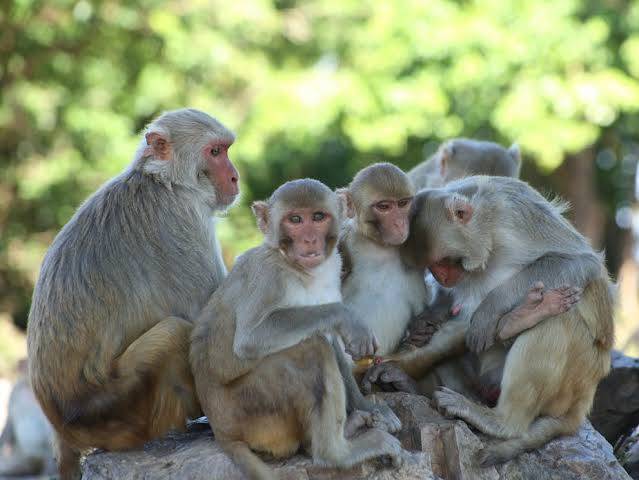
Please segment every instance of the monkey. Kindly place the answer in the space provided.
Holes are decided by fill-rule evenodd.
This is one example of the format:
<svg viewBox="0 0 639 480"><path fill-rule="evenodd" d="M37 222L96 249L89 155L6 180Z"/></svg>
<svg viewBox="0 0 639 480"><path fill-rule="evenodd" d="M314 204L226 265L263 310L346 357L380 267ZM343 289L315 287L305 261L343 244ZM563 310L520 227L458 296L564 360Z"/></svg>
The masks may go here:
<svg viewBox="0 0 639 480"><path fill-rule="evenodd" d="M456 138L443 143L435 154L409 171L408 175L416 189L441 187L450 181L473 175L483 175L502 176L518 178L521 164L521 154L518 144L513 144L507 149L496 143L463 138Z"/></svg>
<svg viewBox="0 0 639 480"><path fill-rule="evenodd" d="M302 446L311 453L314 463L325 466L346 467L380 456L390 457L395 465L401 463L402 453L400 442L387 431L373 428L351 438L345 438L353 432L346 414L351 399L344 376L342 348L356 357L374 353L376 345L369 329L357 319L342 302L339 280L341 263L336 247L344 209L335 193L317 180L301 179L287 182L274 191L269 200L256 202L251 206L265 240L261 245L242 254L225 280L212 296L196 323L192 336L190 358L198 395L218 442L245 474L252 479L272 479L274 474L253 451L263 452L278 458L289 457ZM361 424L359 412L353 410L352 423ZM395 416L395 429L400 425Z"/></svg>
<svg viewBox="0 0 639 480"><path fill-rule="evenodd" d="M479 463L485 466L504 462L524 451L539 448L558 435L575 433L591 407L597 383L608 373L613 339L612 302L609 277L602 258L563 216L564 206L547 200L525 182L513 178L477 176L451 182L441 189L424 189L414 199L416 213L411 222L411 235L405 245L414 262L429 268L437 281L448 287L454 287L455 301L463 305L457 324L435 344L409 353L398 360L399 365L408 369L432 365L433 359L447 347L453 350L466 345L480 354L480 369L499 373L501 391L495 408L487 408L444 386L434 393L434 401L445 414L463 419L481 431L502 441L483 449L479 455ZM494 343L493 335L503 313L518 305L534 281L542 282L545 288L560 288L567 283L582 290L575 305L519 334L510 345Z"/></svg>
<svg viewBox="0 0 639 480"><path fill-rule="evenodd" d="M347 206L347 218L339 244L339 249L346 267L342 275L342 293L344 303L362 318L372 330L380 346L376 354L386 357L396 351L410 322L416 315L445 317L442 305L436 305L446 293L435 299L435 305L425 310L429 294L424 279L423 270L415 268L403 261L400 255L400 246L408 239L410 207L414 193L411 183L406 174L394 165L387 163L379 163L368 166L359 172L348 187L337 191ZM504 316L504 325L509 336L513 336L527 326L548 316L538 316L541 305L522 318L521 312L531 307L524 305ZM386 368L384 374L392 383L405 382L410 392L415 390L407 377L396 374L390 378ZM370 392L372 383L378 383L375 372L381 370L374 368L364 378L364 390ZM557 295L557 303L561 305L564 299ZM392 389L408 389L395 384ZM521 317L521 323L514 322L514 317ZM548 294L545 306L553 296ZM442 351L448 355L448 347ZM384 390L384 382L379 382Z"/></svg>
<svg viewBox="0 0 639 480"><path fill-rule="evenodd" d="M25 358L18 363L18 369L19 377L12 390L9 399L6 424L0 436L0 448L7 446L10 447L10 454L6 454L0 457L0 476L23 476L28 475L51 474L55 472L55 462L53 456L53 430L34 396L27 377L27 362Z"/></svg>
<svg viewBox="0 0 639 480"><path fill-rule="evenodd" d="M513 144L507 149L496 143L462 138L456 138L443 143L435 154L426 161L413 168L408 174L416 189L440 187L451 181L471 175L483 175L504 176L518 178L521 164L521 154L517 144ZM422 316L413 320L409 326L410 334L405 340L401 347L423 346L425 341L430 335L424 336L422 332L432 330L438 325L450 318L449 312L455 313L461 306L452 304L452 297L448 294L447 289L438 285L430 275L426 275L427 283L431 292L432 302Z"/></svg>
<svg viewBox="0 0 639 480"><path fill-rule="evenodd" d="M80 452L90 446L114 451L136 447L171 430L183 430L186 420L200 413L188 360L189 341L193 321L226 274L214 225L213 213L231 207L239 193L239 176L227 153L236 136L212 116L192 108L166 112L148 124L130 166L89 196L55 238L45 256L33 295L27 330L30 379L35 395L56 432L59 471L63 479L78 478Z"/></svg>
<svg viewBox="0 0 639 480"><path fill-rule="evenodd" d="M379 344L378 355L386 355L394 352L402 339L411 318L423 311L426 306L429 296L423 276L423 272L403 262L399 248L407 239L409 232L409 215L414 189L406 174L398 167L389 163L375 163L358 172L348 187L337 191L347 206L347 218L339 244L339 249L345 265L342 282L343 301L352 310L371 328Z"/></svg>

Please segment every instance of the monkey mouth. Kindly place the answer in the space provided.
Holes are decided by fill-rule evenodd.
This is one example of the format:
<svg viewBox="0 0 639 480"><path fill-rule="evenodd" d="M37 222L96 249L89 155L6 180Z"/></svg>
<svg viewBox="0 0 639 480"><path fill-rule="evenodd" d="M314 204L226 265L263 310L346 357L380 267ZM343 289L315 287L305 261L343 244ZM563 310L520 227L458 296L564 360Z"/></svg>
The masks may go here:
<svg viewBox="0 0 639 480"><path fill-rule="evenodd" d="M325 260L325 256L323 252L319 251L313 251L309 252L305 252L297 254L297 261L302 267L307 268L313 268L321 264Z"/></svg>
<svg viewBox="0 0 639 480"><path fill-rule="evenodd" d="M459 283L463 278L465 271L462 266L462 259L460 258L445 257L433 263L429 266L429 270L438 283L445 287L450 288Z"/></svg>

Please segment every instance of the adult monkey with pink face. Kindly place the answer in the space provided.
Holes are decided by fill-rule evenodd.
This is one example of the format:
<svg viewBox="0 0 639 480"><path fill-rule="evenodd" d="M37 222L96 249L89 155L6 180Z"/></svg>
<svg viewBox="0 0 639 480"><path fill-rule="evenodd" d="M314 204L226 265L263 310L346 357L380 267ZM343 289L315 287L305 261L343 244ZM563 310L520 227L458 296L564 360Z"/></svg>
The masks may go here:
<svg viewBox="0 0 639 480"><path fill-rule="evenodd" d="M189 338L193 321L226 274L211 215L230 206L238 195L238 174L227 154L235 136L214 118L193 108L164 113L147 127L131 166L101 187L80 208L55 239L45 257L34 293L28 328L28 346L31 382L35 394L57 433L59 471L63 479L77 478L79 452L90 447L117 450L135 447L170 430L183 428L187 418L200 413L188 360Z"/></svg>
<svg viewBox="0 0 639 480"><path fill-rule="evenodd" d="M338 467L348 467L374 457L389 456L395 464L402 461L401 443L387 432L399 429L399 421L387 406L367 403L358 392L336 336L341 337L348 352L356 356L371 355L375 349L370 331L359 323L341 301L339 280L341 261L335 249L342 213L338 198L328 187L315 180L304 179L288 182L277 189L268 201L254 203L253 208L260 230L265 234L264 243L240 256L231 272L204 309L194 328L190 356L199 398L213 428L216 439L250 479L273 479L273 474L251 450L260 451L279 457L291 456L302 446L308 450L317 464ZM381 426L384 430L373 428L354 438L349 438L358 428L367 425Z"/></svg>
<svg viewBox="0 0 639 480"><path fill-rule="evenodd" d="M489 409L448 388L443 388L434 393L434 401L446 413L463 419L483 432L503 440L482 450L478 458L483 466L506 461L524 451L540 447L556 436L575 433L590 409L597 384L609 371L613 336L612 301L608 274L601 257L562 215L564 210L561 204L549 202L527 184L513 178L476 176L453 182L440 189L424 189L415 197L411 236L405 246L407 257L419 266L428 267L439 282L454 289L453 295L462 308L458 319L448 323L459 328L435 334L430 345L396 358L398 364L415 378L422 376L445 351L446 344L453 350L464 346L464 339L471 350L480 354L478 370L490 374L501 391L495 409ZM505 346L494 342L501 323L514 315L515 323L530 321L530 327ZM548 311L545 291L540 302L530 301L539 280L554 293L560 301Z"/></svg>

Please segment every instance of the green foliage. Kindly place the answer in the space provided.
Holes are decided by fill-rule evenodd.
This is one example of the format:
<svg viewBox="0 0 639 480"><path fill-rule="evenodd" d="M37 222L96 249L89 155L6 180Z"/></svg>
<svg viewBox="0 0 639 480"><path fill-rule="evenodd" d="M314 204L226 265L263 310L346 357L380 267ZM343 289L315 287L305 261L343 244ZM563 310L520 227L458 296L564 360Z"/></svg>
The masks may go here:
<svg viewBox="0 0 639 480"><path fill-rule="evenodd" d="M445 138L463 135L520 143L526 156L547 173L557 168L566 154L602 143L620 153L636 130L639 98L639 2L522 1L370 0L240 0L233 2L209 1L15 0L0 11L0 230L0 308L24 323L31 288L43 251L83 198L129 162L141 127L160 111L189 105L210 112L239 133L232 152L242 174L243 203L220 225L229 260L258 240L247 206L253 199L265 197L282 181L302 176L316 177L334 187L346 184L356 170L373 161L387 160L409 168ZM601 180L612 184L614 169Z"/></svg>

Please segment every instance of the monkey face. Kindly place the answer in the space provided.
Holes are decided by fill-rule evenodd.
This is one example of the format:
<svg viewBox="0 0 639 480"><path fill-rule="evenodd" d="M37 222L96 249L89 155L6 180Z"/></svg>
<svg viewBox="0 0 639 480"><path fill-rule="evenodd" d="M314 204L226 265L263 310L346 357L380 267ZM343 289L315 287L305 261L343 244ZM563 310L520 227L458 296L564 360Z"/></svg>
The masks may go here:
<svg viewBox="0 0 639 480"><path fill-rule="evenodd" d="M465 197L443 189L427 189L419 192L415 199L411 219L410 235L405 247L404 256L409 258L420 268L428 268L439 283L446 287L451 287L463 280L466 270L467 260L472 257L472 245L469 224L473 216L473 208Z"/></svg>
<svg viewBox="0 0 639 480"><path fill-rule="evenodd" d="M215 190L218 203L222 206L227 206L233 203L239 192L239 175L236 169L228 157L228 153L231 143L214 140L205 146L202 153L204 164L203 172L208 180Z"/></svg>
<svg viewBox="0 0 639 480"><path fill-rule="evenodd" d="M280 248L290 261L306 269L311 269L320 265L328 256L329 238L334 219L330 213L324 209L304 208L295 208L285 213L280 224L281 239Z"/></svg>
<svg viewBox="0 0 639 480"><path fill-rule="evenodd" d="M408 239L410 222L409 216L412 197L407 197L398 199L382 199L369 206L368 217L372 220L366 221L376 227L376 235L383 245L397 246L403 244Z"/></svg>

